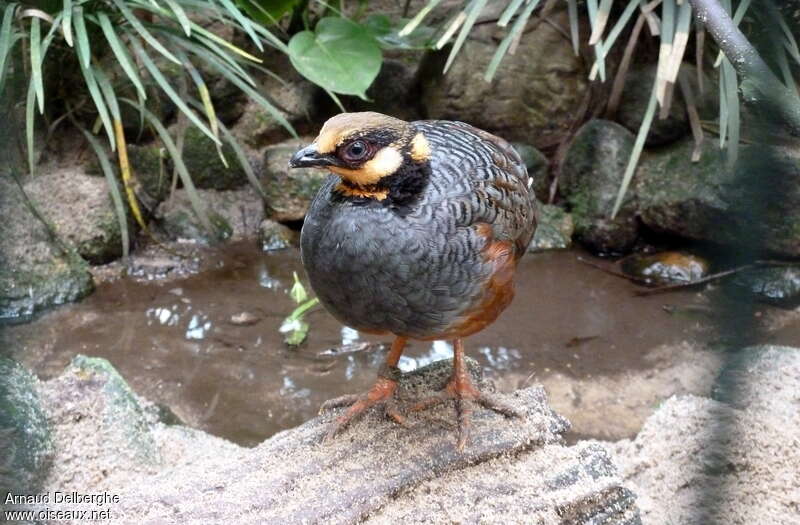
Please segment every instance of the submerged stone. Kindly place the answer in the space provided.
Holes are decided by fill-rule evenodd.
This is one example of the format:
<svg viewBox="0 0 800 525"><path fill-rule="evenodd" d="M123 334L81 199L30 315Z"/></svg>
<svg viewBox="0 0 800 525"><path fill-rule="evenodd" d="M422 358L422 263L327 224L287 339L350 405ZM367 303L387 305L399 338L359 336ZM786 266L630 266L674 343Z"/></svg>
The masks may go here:
<svg viewBox="0 0 800 525"><path fill-rule="evenodd" d="M794 308L800 305L800 265L796 266L778 266L753 268L737 273L730 281L730 285L738 292L746 297L751 297L757 301L785 308Z"/></svg>
<svg viewBox="0 0 800 525"><path fill-rule="evenodd" d="M645 284L655 286L660 286L672 284L690 283L706 276L709 270L709 264L705 259L689 253L673 251L668 251L649 255L641 254L635 254L625 258L620 263L623 272Z"/></svg>
<svg viewBox="0 0 800 525"><path fill-rule="evenodd" d="M291 229L286 226L266 218L259 226L258 235L259 244L262 251L268 251L281 250L290 247L296 235Z"/></svg>

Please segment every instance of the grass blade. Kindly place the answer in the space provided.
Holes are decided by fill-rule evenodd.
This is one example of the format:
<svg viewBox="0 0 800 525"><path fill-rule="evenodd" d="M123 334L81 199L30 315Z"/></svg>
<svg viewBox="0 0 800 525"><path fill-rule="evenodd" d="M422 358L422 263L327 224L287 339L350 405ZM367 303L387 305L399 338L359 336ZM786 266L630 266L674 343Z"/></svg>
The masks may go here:
<svg viewBox="0 0 800 525"><path fill-rule="evenodd" d="M220 144L219 140L211 131L186 104L154 63L138 41L132 37L131 43L137 55L156 82L172 101L189 119L194 125L214 141L215 144Z"/></svg>
<svg viewBox="0 0 800 525"><path fill-rule="evenodd" d="M100 144L90 132L82 127L80 129L93 149L98 160L107 182L114 206L121 233L123 254L123 258L127 259L129 255L130 240L127 217L121 195L114 172L112 168L108 157Z"/></svg>
<svg viewBox="0 0 800 525"><path fill-rule="evenodd" d="M233 150L239 163L244 171L250 183L263 200L267 200L266 194L252 167L248 158L245 152L233 134L221 121L217 121L217 125L222 132L223 137ZM195 100L190 101L194 107L198 107L201 105Z"/></svg>
<svg viewBox="0 0 800 525"><path fill-rule="evenodd" d="M17 4L13 3L8 5L4 11L2 22L0 24L0 79L2 79L5 68L5 62L14 43L11 26L17 6Z"/></svg>
<svg viewBox="0 0 800 525"><path fill-rule="evenodd" d="M91 60L91 48L88 37L88 33L86 29L82 6L77 6L74 11L73 21L73 25L77 39L78 56L80 64L84 67L88 67Z"/></svg>
<svg viewBox="0 0 800 525"><path fill-rule="evenodd" d="M249 19L243 15L239 9L229 0L218 0L219 2L233 18L235 20L239 23L244 31L251 39L259 50L263 52L263 46L260 39L257 36Z"/></svg>
<svg viewBox="0 0 800 525"><path fill-rule="evenodd" d="M286 119L284 115L258 91L246 83L233 72L229 69L227 65L210 53L206 53L205 57L208 63L218 71L228 80L252 98L256 102L269 112L272 117L274 118L295 137L298 137L293 127ZM194 53L201 50L195 46L188 49Z"/></svg>
<svg viewBox="0 0 800 525"><path fill-rule="evenodd" d="M399 33L400 38L406 36L412 33L420 24L424 19L442 0L430 0L406 25Z"/></svg>
<svg viewBox="0 0 800 525"><path fill-rule="evenodd" d="M497 23L498 27L506 27L510 21L514 14L516 14L524 0L512 0L504 11Z"/></svg>
<svg viewBox="0 0 800 525"><path fill-rule="evenodd" d="M219 139L218 122L214 106L211 99L207 85L198 71L185 55L178 55L184 62L189 73L190 77L197 88L201 98L202 108L205 113L208 120L210 129L215 136ZM219 158L225 167L229 167L227 160L223 153L221 144L216 145Z"/></svg>
<svg viewBox="0 0 800 525"><path fill-rule="evenodd" d="M611 216L612 220L616 216L621 207L638 163L657 108L657 89L658 85L655 81L649 102L635 140L629 161L624 174L622 183L619 189Z"/></svg>
<svg viewBox="0 0 800 525"><path fill-rule="evenodd" d="M191 36L191 29L192 24L181 5L174 0L165 0L167 4L175 15L176 18L187 36Z"/></svg>
<svg viewBox="0 0 800 525"><path fill-rule="evenodd" d="M589 45L595 45L600 43L603 31L604 31L607 24L613 0L601 0L601 1L597 10L594 22L592 25L592 32L589 41ZM635 6L635 0L629 2L629 6L634 3Z"/></svg>
<svg viewBox="0 0 800 525"><path fill-rule="evenodd" d="M608 36L599 46L600 51L590 73L590 80L595 79L600 67L599 60L604 61L609 52L615 43L620 34L627 25L631 17L639 5L638 1L631 0L610 32Z"/></svg>
<svg viewBox="0 0 800 525"><path fill-rule="evenodd" d="M35 172L34 128L35 124L35 88L32 79L29 84L26 101L26 140L29 171L30 175L33 176Z"/></svg>
<svg viewBox="0 0 800 525"><path fill-rule="evenodd" d="M37 17L32 17L29 37L30 59L32 78L40 114L44 114L44 95L42 69L41 46L41 20Z"/></svg>
<svg viewBox="0 0 800 525"><path fill-rule="evenodd" d="M89 42L83 15L83 8L79 5L75 10L73 19L75 32L77 49L82 73L84 77L89 94L94 103L103 126L105 128L112 151L116 151L116 143L113 128L109 114L108 108L100 92L98 85L91 68L91 53L89 47Z"/></svg>
<svg viewBox="0 0 800 525"><path fill-rule="evenodd" d="M112 117L115 121L120 119L120 111L115 92L105 73L100 69L90 66L93 75L103 95Z"/></svg>
<svg viewBox="0 0 800 525"><path fill-rule="evenodd" d="M590 27L594 33L598 18L598 7L597 0L587 0L587 10L590 21ZM601 82L605 82L605 62L601 55L601 50L599 46L594 46L594 50L596 58L597 70L599 74Z"/></svg>
<svg viewBox="0 0 800 525"><path fill-rule="evenodd" d="M663 108L666 104L668 79L667 74L673 47L673 40L675 32L675 4L674 0L669 0L662 3L662 14L661 37L658 60L656 80L658 103Z"/></svg>
<svg viewBox="0 0 800 525"><path fill-rule="evenodd" d="M738 93L738 83L737 74L731 62L727 58L723 60L722 69L723 76L725 76L726 100L728 112L727 126L728 130L728 141L727 154L728 168L731 169L735 164L738 157L740 126L740 119Z"/></svg>
<svg viewBox="0 0 800 525"><path fill-rule="evenodd" d="M190 40L172 35L172 38L177 44L206 61L221 60L245 82L255 88L256 86L255 82L240 64L231 56L213 42L209 40L204 40L202 36L195 35L195 40L202 42L202 46Z"/></svg>
<svg viewBox="0 0 800 525"><path fill-rule="evenodd" d="M146 119L153 127L156 131L165 147L171 156L173 163L186 191L194 212L207 232L213 235L216 233L206 212L206 210L177 148L168 131L154 114L144 107L143 111ZM136 108L136 102L125 98L120 99L120 100Z"/></svg>
<svg viewBox="0 0 800 525"><path fill-rule="evenodd" d="M568 12L570 27L570 34L574 53L577 57L579 54L580 39L579 32L579 21L577 7L577 0L568 0Z"/></svg>
<svg viewBox="0 0 800 525"><path fill-rule="evenodd" d="M453 62L478 17L487 3L487 0L474 0L467 9L467 15L459 34L451 50L444 68L444 72L446 73Z"/></svg>
<svg viewBox="0 0 800 525"><path fill-rule="evenodd" d="M540 0L532 0L525 8L522 13L518 16L511 29L501 42L494 54L487 68L484 78L488 83L492 80L502 60L505 56L511 44L515 39L523 30L533 11L537 6Z"/></svg>
<svg viewBox="0 0 800 525"><path fill-rule="evenodd" d="M134 65L125 45L120 40L115 31L109 18L106 13L100 12L97 15L100 26L118 62L125 73L135 87L142 98L146 99L146 94L145 89L137 71L137 69Z"/></svg>
<svg viewBox="0 0 800 525"><path fill-rule="evenodd" d="M72 0L63 0L63 7L62 32L67 44L71 47L73 47L72 22Z"/></svg>
<svg viewBox="0 0 800 525"><path fill-rule="evenodd" d="M143 39L166 58L176 64L181 65L180 61L156 39L127 6L122 0L110 0L119 10L136 32Z"/></svg>

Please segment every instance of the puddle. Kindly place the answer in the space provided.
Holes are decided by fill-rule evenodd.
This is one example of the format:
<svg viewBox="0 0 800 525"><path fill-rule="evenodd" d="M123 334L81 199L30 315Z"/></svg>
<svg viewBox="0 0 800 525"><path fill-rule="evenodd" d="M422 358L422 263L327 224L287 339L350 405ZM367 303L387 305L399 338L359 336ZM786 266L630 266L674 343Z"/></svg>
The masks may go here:
<svg viewBox="0 0 800 525"><path fill-rule="evenodd" d="M209 269L184 279L146 282L124 279L99 285L95 293L79 304L63 307L39 317L33 323L7 327L14 355L44 379L55 376L77 353L108 358L138 393L156 402L168 405L186 423L244 445L255 445L276 432L299 424L315 415L322 401L346 393L363 391L371 385L386 350L334 354L328 350L343 345L375 348L362 342L390 342L389 338L367 337L341 325L319 307L306 317L312 327L307 342L298 349L287 349L277 328L294 306L288 294L294 270L303 275L297 250L263 254L249 241L227 245L206 255ZM669 315L663 308L666 303L680 309L705 301L701 292L685 291L650 297L633 297L634 284L589 267L577 260L578 251L528 255L522 260L517 273L516 301L493 326L467 340L467 353L481 363L500 391L509 391L552 376L582 379L653 368L646 352L660 345L702 340L709 331L696 316ZM414 343L404 355L399 366L407 370L452 355L448 342Z"/></svg>

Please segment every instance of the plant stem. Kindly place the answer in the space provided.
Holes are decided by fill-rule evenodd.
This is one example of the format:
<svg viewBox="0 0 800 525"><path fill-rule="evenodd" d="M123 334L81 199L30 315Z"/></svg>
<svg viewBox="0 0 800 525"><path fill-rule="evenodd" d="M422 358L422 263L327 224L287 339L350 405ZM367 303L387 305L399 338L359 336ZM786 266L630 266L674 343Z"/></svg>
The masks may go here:
<svg viewBox="0 0 800 525"><path fill-rule="evenodd" d="M732 20L730 16L717 0L689 0L699 23L703 24L742 78L741 84L744 102L748 104L764 104L783 120L792 136L800 136L800 99L777 78L763 59Z"/></svg>

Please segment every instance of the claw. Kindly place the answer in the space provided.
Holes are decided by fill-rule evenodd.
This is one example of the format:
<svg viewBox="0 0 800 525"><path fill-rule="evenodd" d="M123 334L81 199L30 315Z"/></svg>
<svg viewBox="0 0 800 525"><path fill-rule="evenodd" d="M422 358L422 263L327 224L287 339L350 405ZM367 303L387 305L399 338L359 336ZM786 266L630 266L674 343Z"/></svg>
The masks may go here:
<svg viewBox="0 0 800 525"><path fill-rule="evenodd" d="M374 386L364 395L349 394L324 402L320 409L320 413L338 407L349 406L346 412L337 418L325 438L326 442L334 438L352 422L362 415L368 409L377 405L384 405L385 415L402 426L407 426L406 418L398 411L394 398L394 393L397 387L397 382L380 376Z"/></svg>

